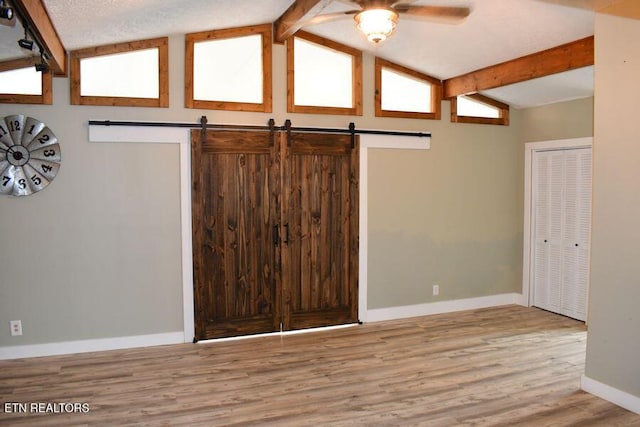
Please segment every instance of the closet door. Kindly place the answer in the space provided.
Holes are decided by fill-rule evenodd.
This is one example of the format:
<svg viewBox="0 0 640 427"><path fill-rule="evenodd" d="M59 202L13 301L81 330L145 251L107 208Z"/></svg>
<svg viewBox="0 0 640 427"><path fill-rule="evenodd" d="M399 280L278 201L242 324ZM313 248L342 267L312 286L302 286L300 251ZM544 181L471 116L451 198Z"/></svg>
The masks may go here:
<svg viewBox="0 0 640 427"><path fill-rule="evenodd" d="M585 321L589 272L589 259L591 216L591 205L592 189L591 185L592 155L591 149L565 150L565 171L564 184L565 194L563 200L564 219L563 228L563 267L561 307L560 313L581 320Z"/></svg>
<svg viewBox="0 0 640 427"><path fill-rule="evenodd" d="M279 200L281 186L278 148L279 142L267 132L229 131L207 131L205 141L199 131L192 131L192 182L194 285L196 339L204 339L280 331L281 312L280 301L280 257L277 235L280 211Z"/></svg>
<svg viewBox="0 0 640 427"><path fill-rule="evenodd" d="M358 240L358 159L357 138L353 143L350 135L296 133L283 134L283 211L282 215L283 237L282 251L283 315L283 329L288 330L357 322Z"/></svg>
<svg viewBox="0 0 640 427"><path fill-rule="evenodd" d="M562 273L562 222L563 208L562 204L563 186L563 169L564 155L562 151L536 152L534 170L534 198L535 202L534 255L534 305L550 311L558 312L560 308L561 292L560 288Z"/></svg>
<svg viewBox="0 0 640 427"><path fill-rule="evenodd" d="M532 282L533 286L533 305L551 311L585 321L588 284L591 211L591 148L535 152L533 170L534 229Z"/></svg>

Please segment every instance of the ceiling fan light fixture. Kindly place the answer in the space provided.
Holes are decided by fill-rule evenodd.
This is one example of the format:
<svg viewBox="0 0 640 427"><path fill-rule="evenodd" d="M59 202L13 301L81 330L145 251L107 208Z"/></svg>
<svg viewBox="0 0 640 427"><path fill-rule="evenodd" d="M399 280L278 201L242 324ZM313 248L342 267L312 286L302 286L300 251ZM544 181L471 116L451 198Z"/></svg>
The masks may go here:
<svg viewBox="0 0 640 427"><path fill-rule="evenodd" d="M377 44L387 39L394 32L398 18L398 14L394 10L386 8L377 8L365 10L359 13L354 17L357 26L366 36L369 41Z"/></svg>

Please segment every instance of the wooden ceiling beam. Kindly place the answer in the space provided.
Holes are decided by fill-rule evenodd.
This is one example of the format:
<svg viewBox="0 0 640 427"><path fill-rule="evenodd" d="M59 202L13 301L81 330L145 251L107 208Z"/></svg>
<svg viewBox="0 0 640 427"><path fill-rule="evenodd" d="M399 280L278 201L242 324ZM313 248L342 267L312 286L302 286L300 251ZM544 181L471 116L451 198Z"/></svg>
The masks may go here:
<svg viewBox="0 0 640 427"><path fill-rule="evenodd" d="M290 37L302 27L304 22L320 13L332 0L295 0L291 5L274 23L274 41L277 43L284 43L286 39ZM313 11L315 11L312 16L307 16Z"/></svg>
<svg viewBox="0 0 640 427"><path fill-rule="evenodd" d="M29 26L29 30L38 40L47 54L50 68L58 75L67 75L67 53L61 41L45 7L42 0L12 0L12 5L16 8L18 16Z"/></svg>
<svg viewBox="0 0 640 427"><path fill-rule="evenodd" d="M594 64L594 36L586 38L495 65L445 80L443 84L444 99L448 99L457 96L477 93L477 92L546 76L592 65Z"/></svg>

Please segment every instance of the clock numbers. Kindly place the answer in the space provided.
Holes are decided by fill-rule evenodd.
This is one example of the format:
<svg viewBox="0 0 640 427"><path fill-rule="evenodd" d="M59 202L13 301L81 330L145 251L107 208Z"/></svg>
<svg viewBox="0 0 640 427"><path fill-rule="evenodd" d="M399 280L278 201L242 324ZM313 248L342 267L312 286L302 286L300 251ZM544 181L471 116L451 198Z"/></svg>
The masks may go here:
<svg viewBox="0 0 640 427"><path fill-rule="evenodd" d="M2 126L0 124L0 133L1 133L0 137L3 136L7 135L8 133L6 129Z"/></svg>
<svg viewBox="0 0 640 427"><path fill-rule="evenodd" d="M42 182L42 181L38 176L34 174L30 179L34 184L39 186Z"/></svg>
<svg viewBox="0 0 640 427"><path fill-rule="evenodd" d="M44 164L42 164L41 168L45 174L51 172L53 168L54 167Z"/></svg>
<svg viewBox="0 0 640 427"><path fill-rule="evenodd" d="M47 150L43 150L45 151L43 153L45 157L52 157L56 155L55 150L51 149Z"/></svg>
<svg viewBox="0 0 640 427"><path fill-rule="evenodd" d="M11 120L13 121L9 121L9 128L11 132L19 131L21 130L20 121L16 120Z"/></svg>
<svg viewBox="0 0 640 427"><path fill-rule="evenodd" d="M17 185L21 188L19 189L25 189L26 187L26 180L23 178L22 178L17 181Z"/></svg>
<svg viewBox="0 0 640 427"><path fill-rule="evenodd" d="M35 128L35 125L31 125L30 130L29 129L28 134L32 135Z"/></svg>
<svg viewBox="0 0 640 427"><path fill-rule="evenodd" d="M45 134L40 137L37 138L40 143L40 144L44 144L48 142L50 139L49 135L47 134Z"/></svg>
<svg viewBox="0 0 640 427"><path fill-rule="evenodd" d="M3 187L5 187L11 182L12 178L8 176L3 176L2 178L3 182L2 183Z"/></svg>

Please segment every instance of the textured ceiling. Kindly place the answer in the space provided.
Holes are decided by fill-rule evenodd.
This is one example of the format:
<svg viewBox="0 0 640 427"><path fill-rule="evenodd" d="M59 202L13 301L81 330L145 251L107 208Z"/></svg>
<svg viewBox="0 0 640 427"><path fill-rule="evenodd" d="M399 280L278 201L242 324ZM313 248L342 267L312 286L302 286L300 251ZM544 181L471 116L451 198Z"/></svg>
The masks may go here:
<svg viewBox="0 0 640 427"><path fill-rule="evenodd" d="M458 25L439 24L400 18L396 32L391 38L379 45L371 45L355 27L351 17L304 27L308 31L366 51L441 79L448 78L592 35L594 31L594 12L586 9L562 6L551 0L417 0L413 4L460 6L470 7L473 11L466 21ZM294 0L43 0L63 43L68 50L111 43L207 30L272 22L284 12ZM593 95L592 69L575 72L493 90L485 93L505 102L523 107ZM15 36L8 27L0 27L0 54L6 58L6 49L16 51ZM326 7L327 12L351 9L339 0L335 0Z"/></svg>
<svg viewBox="0 0 640 427"><path fill-rule="evenodd" d="M500 100L516 108L531 107L554 103L560 100L565 101L593 96L594 67L592 66L552 75L516 84L509 85L481 92L483 95Z"/></svg>
<svg viewBox="0 0 640 427"><path fill-rule="evenodd" d="M284 12L293 0L44 0L45 5L58 31L60 38L67 49L72 50L85 47L118 42L223 28L227 28L272 22Z"/></svg>
<svg viewBox="0 0 640 427"><path fill-rule="evenodd" d="M10 25L0 25L0 60L12 58L18 58L26 55L27 53L18 47L16 41L23 37L24 33L23 29L19 22L14 18Z"/></svg>

